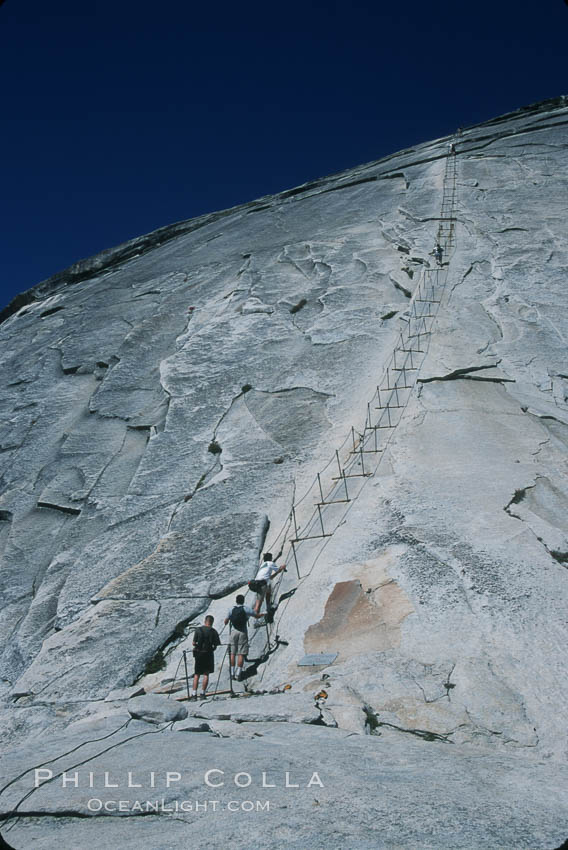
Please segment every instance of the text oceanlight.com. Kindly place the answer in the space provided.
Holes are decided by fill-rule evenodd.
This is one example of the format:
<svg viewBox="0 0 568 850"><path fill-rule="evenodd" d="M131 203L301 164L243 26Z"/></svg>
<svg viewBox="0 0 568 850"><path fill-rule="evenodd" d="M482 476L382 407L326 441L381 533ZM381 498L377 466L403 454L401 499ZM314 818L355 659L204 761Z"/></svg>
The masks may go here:
<svg viewBox="0 0 568 850"><path fill-rule="evenodd" d="M99 800L96 796L87 802L87 807L90 812L158 812L162 814L175 814L179 812L218 812L222 811L235 812L270 812L270 800L230 800L226 802L222 800L165 800L162 796L162 800Z"/></svg>
<svg viewBox="0 0 568 850"><path fill-rule="evenodd" d="M127 812L138 812L177 813L181 812L190 813L216 812L225 810L231 812L266 812L270 811L270 801L266 800L221 801L217 800L196 801L188 800L167 800L163 798L159 800L108 800L104 801L97 798L91 798L87 804L88 810L93 813L100 812L114 813Z"/></svg>

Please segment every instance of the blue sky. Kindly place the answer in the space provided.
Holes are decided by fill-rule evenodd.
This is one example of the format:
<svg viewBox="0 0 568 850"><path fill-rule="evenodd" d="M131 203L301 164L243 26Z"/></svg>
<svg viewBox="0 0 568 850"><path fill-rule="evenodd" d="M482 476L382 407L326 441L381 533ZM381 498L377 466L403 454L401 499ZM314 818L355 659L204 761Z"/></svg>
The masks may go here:
<svg viewBox="0 0 568 850"><path fill-rule="evenodd" d="M431 3L336 2L238 3L219 2L199 7L187 0L92 2L7 0L0 7L0 68L3 84L1 268L0 308L20 293L79 259L164 225L256 198L390 153L545 98L567 93L566 62L568 6L561 0L538 4L525 2Z"/></svg>

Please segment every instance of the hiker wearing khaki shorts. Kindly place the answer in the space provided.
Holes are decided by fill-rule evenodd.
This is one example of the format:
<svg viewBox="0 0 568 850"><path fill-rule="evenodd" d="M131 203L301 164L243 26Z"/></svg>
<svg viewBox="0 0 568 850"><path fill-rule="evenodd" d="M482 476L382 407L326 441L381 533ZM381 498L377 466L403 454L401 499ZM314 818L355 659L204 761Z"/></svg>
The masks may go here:
<svg viewBox="0 0 568 850"><path fill-rule="evenodd" d="M244 596L239 594L236 598L236 605L229 610L224 621L225 625L230 624L231 631L229 640L231 673L231 677L237 680L241 680L244 658L248 655L249 647L247 623L250 617L258 618L261 615L257 613L251 608L243 603L245 602ZM235 668L235 658L237 662L237 666Z"/></svg>

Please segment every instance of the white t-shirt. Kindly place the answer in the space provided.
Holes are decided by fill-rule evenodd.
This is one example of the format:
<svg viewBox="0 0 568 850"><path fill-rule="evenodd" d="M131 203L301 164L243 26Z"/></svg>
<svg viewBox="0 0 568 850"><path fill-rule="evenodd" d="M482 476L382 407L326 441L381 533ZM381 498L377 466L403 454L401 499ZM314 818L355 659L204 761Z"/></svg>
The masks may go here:
<svg viewBox="0 0 568 850"><path fill-rule="evenodd" d="M279 571L279 567L275 563L271 561L265 561L260 568L256 576L256 580L264 580L268 582L274 574Z"/></svg>

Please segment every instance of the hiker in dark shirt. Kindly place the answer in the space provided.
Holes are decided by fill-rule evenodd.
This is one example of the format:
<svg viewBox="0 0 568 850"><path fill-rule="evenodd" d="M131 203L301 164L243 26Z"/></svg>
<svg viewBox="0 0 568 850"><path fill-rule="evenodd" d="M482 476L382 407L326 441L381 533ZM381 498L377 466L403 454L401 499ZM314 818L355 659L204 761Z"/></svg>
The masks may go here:
<svg viewBox="0 0 568 850"><path fill-rule="evenodd" d="M195 630L193 641L193 652L195 663L193 682L192 698L197 700L197 690L200 676L202 676L202 687L201 698L205 698L209 679L209 674L214 672L214 651L220 644L220 639L216 630L213 627L214 617L208 614L205 618L205 624Z"/></svg>

